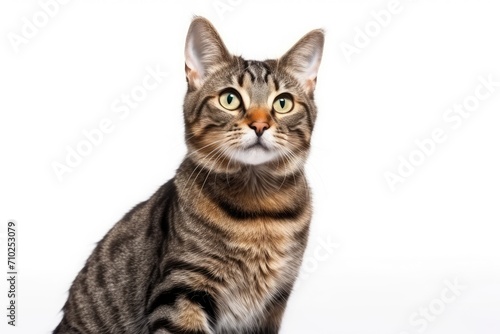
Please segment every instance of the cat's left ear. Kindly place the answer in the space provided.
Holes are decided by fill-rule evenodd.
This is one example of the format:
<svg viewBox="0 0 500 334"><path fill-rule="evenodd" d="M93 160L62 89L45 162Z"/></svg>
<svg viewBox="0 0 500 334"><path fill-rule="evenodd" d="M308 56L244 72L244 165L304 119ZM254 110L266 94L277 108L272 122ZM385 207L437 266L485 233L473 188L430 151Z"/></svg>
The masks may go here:
<svg viewBox="0 0 500 334"><path fill-rule="evenodd" d="M210 72L222 64L231 60L231 56L213 25L206 19L202 17L195 17L190 26L186 39L185 49L186 75L189 85L196 89L200 87Z"/></svg>
<svg viewBox="0 0 500 334"><path fill-rule="evenodd" d="M310 32L303 37L283 56L279 60L279 66L281 66L288 72L295 76L299 81L307 93L310 93L314 90L318 71L322 57L324 42L324 32L321 28Z"/></svg>

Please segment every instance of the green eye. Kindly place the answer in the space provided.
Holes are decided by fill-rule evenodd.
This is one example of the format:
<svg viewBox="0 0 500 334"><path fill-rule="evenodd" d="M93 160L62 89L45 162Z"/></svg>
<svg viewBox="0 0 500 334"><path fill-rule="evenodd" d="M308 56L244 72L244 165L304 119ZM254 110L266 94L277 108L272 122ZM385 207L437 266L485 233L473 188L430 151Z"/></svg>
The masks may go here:
<svg viewBox="0 0 500 334"><path fill-rule="evenodd" d="M285 93L278 96L273 103L273 108L275 112L283 114L290 112L293 109L294 105L291 95Z"/></svg>
<svg viewBox="0 0 500 334"><path fill-rule="evenodd" d="M230 111L235 110L239 108L241 104L241 101L238 94L234 91L233 90L229 90L222 93L219 98L219 102L222 107Z"/></svg>

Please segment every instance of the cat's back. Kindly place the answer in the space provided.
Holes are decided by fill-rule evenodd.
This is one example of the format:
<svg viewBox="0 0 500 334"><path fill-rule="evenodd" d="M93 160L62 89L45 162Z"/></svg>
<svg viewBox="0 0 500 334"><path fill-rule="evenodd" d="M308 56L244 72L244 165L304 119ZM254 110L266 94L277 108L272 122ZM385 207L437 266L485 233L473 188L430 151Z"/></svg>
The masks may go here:
<svg viewBox="0 0 500 334"><path fill-rule="evenodd" d="M158 264L163 248L168 226L168 218L170 206L176 195L175 187L172 180L164 185L148 200L139 204L123 217L106 235L97 245L84 267L77 276L70 290L68 300L64 307L64 318L53 333L148 333L146 314L146 301L158 274Z"/></svg>

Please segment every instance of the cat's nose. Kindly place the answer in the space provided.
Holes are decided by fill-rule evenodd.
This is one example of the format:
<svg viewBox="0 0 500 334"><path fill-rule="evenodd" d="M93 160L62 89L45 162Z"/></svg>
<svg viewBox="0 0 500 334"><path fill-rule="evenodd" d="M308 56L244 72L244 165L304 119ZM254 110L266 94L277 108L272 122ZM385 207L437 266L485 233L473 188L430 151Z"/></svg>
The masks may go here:
<svg viewBox="0 0 500 334"><path fill-rule="evenodd" d="M246 120L249 127L254 130L257 136L260 137L263 135L264 131L270 128L272 120L268 111L263 107L258 106L249 109L246 114Z"/></svg>
<svg viewBox="0 0 500 334"><path fill-rule="evenodd" d="M265 130L269 129L269 124L266 122L254 122L249 125L255 132L258 137L261 137Z"/></svg>

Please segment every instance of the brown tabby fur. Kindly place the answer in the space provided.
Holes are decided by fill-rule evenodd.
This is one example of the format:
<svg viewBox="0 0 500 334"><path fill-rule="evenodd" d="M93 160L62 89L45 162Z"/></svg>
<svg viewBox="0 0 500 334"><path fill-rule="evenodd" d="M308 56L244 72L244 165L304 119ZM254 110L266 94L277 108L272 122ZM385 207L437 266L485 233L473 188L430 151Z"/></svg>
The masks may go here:
<svg viewBox="0 0 500 334"><path fill-rule="evenodd" d="M313 93L324 40L322 30L315 30L306 35L284 56L278 60L250 61L229 54L213 26L205 19L198 17L192 21L186 44L186 74L189 88L183 104L188 152L174 178L161 187L150 199L138 205L113 227L97 246L71 287L63 318L53 333L191 333L278 333L287 301L298 273L306 245L311 214L311 199L304 173L304 165L316 116ZM273 100L282 92L293 99L293 110L282 115L273 109ZM218 99L229 86L241 103L238 109L231 111L222 107ZM264 130L259 132L256 126L265 126Z"/></svg>

